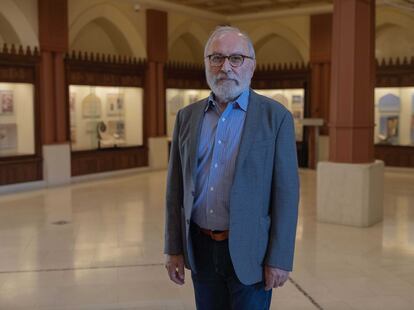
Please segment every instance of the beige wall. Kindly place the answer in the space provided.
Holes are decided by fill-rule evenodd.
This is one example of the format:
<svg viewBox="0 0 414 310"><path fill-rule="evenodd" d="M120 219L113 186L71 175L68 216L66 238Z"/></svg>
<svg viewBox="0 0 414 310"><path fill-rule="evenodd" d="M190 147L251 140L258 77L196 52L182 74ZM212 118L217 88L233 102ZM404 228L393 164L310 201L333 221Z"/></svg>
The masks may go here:
<svg viewBox="0 0 414 310"><path fill-rule="evenodd" d="M70 49L84 50L110 54L114 53L144 58L146 57L146 51L145 44L146 40L145 15L145 7L137 12L134 9L132 1L122 1L110 0L106 1L96 0L70 0L68 9L69 11L69 43Z"/></svg>
<svg viewBox="0 0 414 310"><path fill-rule="evenodd" d="M146 3L152 3L148 1L143 3L139 11L134 11L133 1L101 0L68 0L70 49L82 50L112 54L122 54L140 57L146 57L146 26L145 17ZM231 23L249 33L256 47L258 63L309 61L309 16L294 16L239 20ZM209 34L217 25L226 23L225 18L195 15L190 12L185 13L174 10L165 9L168 13L168 47L171 60L202 63L204 44ZM393 57L414 56L414 13L383 6L378 6L376 20L376 55L379 59ZM38 27L37 0L0 0L0 42L28 45L38 45Z"/></svg>
<svg viewBox="0 0 414 310"><path fill-rule="evenodd" d="M38 23L37 4L37 0L0 0L0 35L1 41L14 44L26 46L38 46Z"/></svg>
<svg viewBox="0 0 414 310"><path fill-rule="evenodd" d="M303 61L307 62L309 59L309 52L310 40L309 36L310 28L310 20L309 16L292 16L288 17L277 17L258 20L240 21L234 24L250 35L255 47L258 58L258 63L269 63L291 61Z"/></svg>
<svg viewBox="0 0 414 310"><path fill-rule="evenodd" d="M385 7L382 7L377 9L376 22L376 57L380 60L384 58L408 57L414 56L414 13Z"/></svg>
<svg viewBox="0 0 414 310"><path fill-rule="evenodd" d="M173 61L177 61L199 63L203 63L204 46L211 32L219 25L225 23L221 20L215 20L210 18L200 19L202 18L175 12L169 12L168 19L168 35L169 59Z"/></svg>

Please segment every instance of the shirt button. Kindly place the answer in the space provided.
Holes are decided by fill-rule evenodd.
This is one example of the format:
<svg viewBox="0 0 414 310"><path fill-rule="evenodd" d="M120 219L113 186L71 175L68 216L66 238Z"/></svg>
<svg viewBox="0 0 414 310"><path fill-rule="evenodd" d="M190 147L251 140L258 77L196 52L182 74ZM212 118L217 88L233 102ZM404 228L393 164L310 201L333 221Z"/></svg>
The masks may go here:
<svg viewBox="0 0 414 310"><path fill-rule="evenodd" d="M214 187L210 187L210 191L214 191Z"/></svg>
<svg viewBox="0 0 414 310"><path fill-rule="evenodd" d="M222 121L224 122L226 120L223 116Z"/></svg>
<svg viewBox="0 0 414 310"><path fill-rule="evenodd" d="M217 162L215 165L214 163L214 167L217 168L218 166Z"/></svg>
<svg viewBox="0 0 414 310"><path fill-rule="evenodd" d="M223 142L220 140L219 139L218 144L221 144Z"/></svg>
<svg viewBox="0 0 414 310"><path fill-rule="evenodd" d="M213 210L210 210L210 213L213 213Z"/></svg>

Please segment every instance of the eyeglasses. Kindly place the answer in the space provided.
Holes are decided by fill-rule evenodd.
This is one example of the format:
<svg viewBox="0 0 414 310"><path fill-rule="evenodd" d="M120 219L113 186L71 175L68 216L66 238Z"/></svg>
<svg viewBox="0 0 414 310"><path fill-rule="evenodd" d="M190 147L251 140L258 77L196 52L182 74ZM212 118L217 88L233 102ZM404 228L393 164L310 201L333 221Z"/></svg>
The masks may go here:
<svg viewBox="0 0 414 310"><path fill-rule="evenodd" d="M209 58L209 62L211 66L215 67L219 67L223 65L225 61L226 57L228 59L231 66L234 67L240 67L244 62L244 58L253 59L255 58L249 56L237 54L234 54L227 56L220 54L212 54L205 57Z"/></svg>

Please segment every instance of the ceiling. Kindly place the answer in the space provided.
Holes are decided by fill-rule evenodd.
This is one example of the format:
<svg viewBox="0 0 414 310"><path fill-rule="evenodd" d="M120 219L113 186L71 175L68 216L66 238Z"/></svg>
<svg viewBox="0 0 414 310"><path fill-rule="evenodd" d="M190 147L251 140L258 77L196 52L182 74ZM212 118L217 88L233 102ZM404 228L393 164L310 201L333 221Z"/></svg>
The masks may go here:
<svg viewBox="0 0 414 310"><path fill-rule="evenodd" d="M216 13L226 15L231 15L255 13L269 11L305 8L309 8L326 4L332 4L332 0L168 0L168 2L202 10L212 13Z"/></svg>

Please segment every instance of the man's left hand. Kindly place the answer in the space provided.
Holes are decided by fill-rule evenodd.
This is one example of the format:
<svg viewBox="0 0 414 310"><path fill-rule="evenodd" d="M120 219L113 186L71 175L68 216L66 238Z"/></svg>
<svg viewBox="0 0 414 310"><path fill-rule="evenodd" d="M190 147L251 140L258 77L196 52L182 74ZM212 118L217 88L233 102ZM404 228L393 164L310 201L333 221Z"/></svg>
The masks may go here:
<svg viewBox="0 0 414 310"><path fill-rule="evenodd" d="M265 290L267 291L272 289L273 288L282 287L287 280L289 276L289 272L284 270L268 266L264 266L265 286Z"/></svg>

